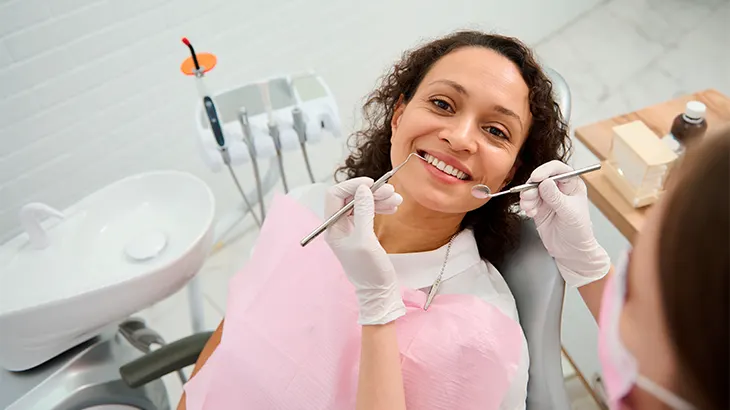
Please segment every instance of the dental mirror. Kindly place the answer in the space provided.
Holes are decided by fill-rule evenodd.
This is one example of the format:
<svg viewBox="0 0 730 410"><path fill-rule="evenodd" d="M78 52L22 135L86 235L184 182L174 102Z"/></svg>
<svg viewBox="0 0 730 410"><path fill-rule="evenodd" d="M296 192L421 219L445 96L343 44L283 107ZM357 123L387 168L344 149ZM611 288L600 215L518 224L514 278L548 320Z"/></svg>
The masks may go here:
<svg viewBox="0 0 730 410"><path fill-rule="evenodd" d="M533 182L516 186L510 189L492 194L490 189L488 186L481 184L474 185L471 190L472 196L479 199L485 199L492 198L507 194L520 192L538 187L539 183ZM600 169L601 165L600 163L561 174L559 174L546 178L556 181L562 180L577 176Z"/></svg>
<svg viewBox="0 0 730 410"><path fill-rule="evenodd" d="M489 187L485 185L481 184L476 184L478 185L474 185L471 189L471 192L474 197L480 199L486 199L491 197L491 191Z"/></svg>

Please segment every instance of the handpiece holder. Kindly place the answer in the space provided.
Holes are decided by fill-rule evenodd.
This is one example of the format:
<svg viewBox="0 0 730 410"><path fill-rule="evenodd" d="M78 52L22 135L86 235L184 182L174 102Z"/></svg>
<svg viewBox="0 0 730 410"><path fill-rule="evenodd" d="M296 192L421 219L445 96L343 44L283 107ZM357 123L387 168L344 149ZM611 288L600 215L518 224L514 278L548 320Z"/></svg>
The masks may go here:
<svg viewBox="0 0 730 410"><path fill-rule="evenodd" d="M304 120L302 110L298 107L294 107L292 111L292 117L294 130L296 131L300 144L307 171L311 182L315 183L314 175L310 163L306 145L307 139L307 129L306 124Z"/></svg>
<svg viewBox="0 0 730 410"><path fill-rule="evenodd" d="M215 102L219 118L219 123L233 167L251 162L251 156L255 155L259 159L276 159L278 152L300 151L303 143L316 144L327 134L337 138L343 134L336 102L329 88L320 76L313 73L275 77L262 81L270 85L272 104L271 116L276 125L276 131L270 128L269 116L264 107L260 87L261 81L255 81L208 94ZM198 144L202 157L208 168L218 173L224 166L217 142L211 135L212 129L207 117L205 104L201 100L196 111L195 121L198 132ZM239 111L241 107L246 107L251 138L247 140L239 120ZM300 109L302 124L296 125L292 112L296 108ZM300 125L305 132L301 132Z"/></svg>
<svg viewBox="0 0 730 410"><path fill-rule="evenodd" d="M296 132L299 139L300 144L304 144L307 142L306 125L305 120L304 122L303 114L302 110L298 107L294 107L292 110L293 127Z"/></svg>

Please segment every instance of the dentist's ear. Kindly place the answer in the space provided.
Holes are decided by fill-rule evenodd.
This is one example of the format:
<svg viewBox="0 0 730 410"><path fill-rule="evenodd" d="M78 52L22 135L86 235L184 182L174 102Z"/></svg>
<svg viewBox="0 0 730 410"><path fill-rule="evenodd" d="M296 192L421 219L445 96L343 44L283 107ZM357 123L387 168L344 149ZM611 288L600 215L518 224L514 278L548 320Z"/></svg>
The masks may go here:
<svg viewBox="0 0 730 410"><path fill-rule="evenodd" d="M403 112L405 108L404 100L404 96L402 93L395 105L395 107L391 121L391 138L395 133L400 122Z"/></svg>

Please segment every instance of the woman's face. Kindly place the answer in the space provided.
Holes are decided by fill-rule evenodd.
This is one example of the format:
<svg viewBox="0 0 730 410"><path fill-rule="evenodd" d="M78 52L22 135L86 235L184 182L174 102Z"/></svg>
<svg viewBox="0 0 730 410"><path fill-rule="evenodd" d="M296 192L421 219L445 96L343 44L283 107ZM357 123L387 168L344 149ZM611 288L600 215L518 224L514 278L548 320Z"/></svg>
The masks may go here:
<svg viewBox="0 0 730 410"><path fill-rule="evenodd" d="M659 251L658 247L661 216L665 208L666 196L652 207L648 214L643 227L630 254L626 280L626 298L620 318L619 332L623 344L637 359L639 373L670 391L677 391L672 383L676 375L676 354L671 345L661 301L658 270ZM636 387L626 399L630 408L664 408L655 397Z"/></svg>
<svg viewBox="0 0 730 410"><path fill-rule="evenodd" d="M516 66L506 58L491 50L480 47L467 47L453 51L437 61L423 79L411 100L398 106L392 119L391 160L394 166L404 161L410 153L417 152L435 164L413 159L390 181L407 201L416 201L424 208L443 213L465 213L483 205L485 200L473 198L470 188L476 184L485 184L495 193L509 182L516 168L516 158L527 136L531 122L528 88Z"/></svg>

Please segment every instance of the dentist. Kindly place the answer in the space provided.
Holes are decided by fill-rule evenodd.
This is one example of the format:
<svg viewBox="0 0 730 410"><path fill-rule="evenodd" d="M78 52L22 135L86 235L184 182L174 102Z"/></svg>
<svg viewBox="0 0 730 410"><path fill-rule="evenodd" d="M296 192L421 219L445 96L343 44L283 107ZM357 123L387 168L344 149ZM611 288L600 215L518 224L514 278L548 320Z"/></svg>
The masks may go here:
<svg viewBox="0 0 730 410"><path fill-rule="evenodd" d="M546 177L571 170L567 165L554 161L536 168L529 181L542 182L537 190L526 191L521 194L520 206L527 215L535 220L540 237L564 276L604 271L607 277L579 288L586 303L599 322L599 352L610 409L730 409L730 165L730 132L729 128L688 150L675 172L665 195L650 211L633 249L626 252L614 269L606 260L604 251L595 240L589 217L586 188L580 177L556 183ZM380 195L375 200L366 183L357 186L343 183L328 195L329 206L335 208L348 196L355 196L354 217L341 219L338 225L328 230L326 238L357 291L361 317L379 319L362 326L361 353L357 409L406 409L395 320L406 312L398 298L397 278L373 231L372 221L377 209L395 212L400 198Z"/></svg>

